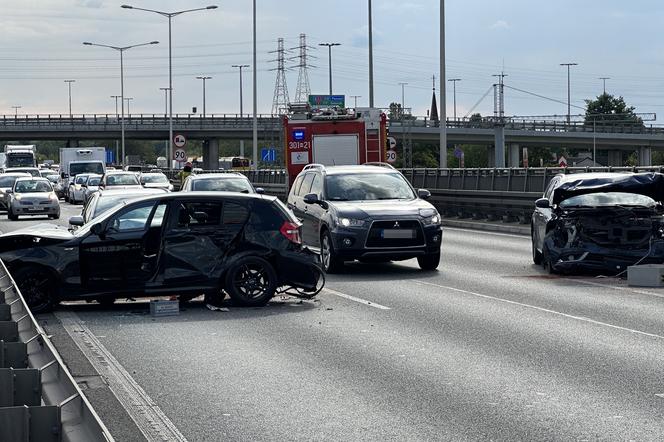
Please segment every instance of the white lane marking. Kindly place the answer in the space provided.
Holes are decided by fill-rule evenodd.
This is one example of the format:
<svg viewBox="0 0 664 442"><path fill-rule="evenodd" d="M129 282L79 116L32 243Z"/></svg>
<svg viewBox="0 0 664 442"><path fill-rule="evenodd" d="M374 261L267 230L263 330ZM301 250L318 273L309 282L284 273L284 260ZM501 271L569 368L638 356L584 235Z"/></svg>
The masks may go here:
<svg viewBox="0 0 664 442"><path fill-rule="evenodd" d="M470 295L482 298L519 306L572 319L597 325L610 328L659 339L664 339L664 336L659 335L603 322L584 317L568 314L545 308L492 296L442 285L421 281L414 280L415 283L425 285L441 288L447 290Z"/></svg>
<svg viewBox="0 0 664 442"><path fill-rule="evenodd" d="M451 227L443 226L443 230L449 230L460 231L468 233L479 234L483 234L495 236L502 236L520 239L531 239L527 234L514 234L495 232L476 229L468 229L456 227Z"/></svg>
<svg viewBox="0 0 664 442"><path fill-rule="evenodd" d="M591 281L569 278L564 278L565 280L598 287L607 288L615 290L624 291L661 298L664 298L664 294L653 292L647 290L637 289L630 287L614 286Z"/></svg>
<svg viewBox="0 0 664 442"><path fill-rule="evenodd" d="M113 393L148 441L171 441L188 442L185 438L171 421L117 360L113 356L73 311L56 311L55 315L60 321L69 335L100 375L104 377Z"/></svg>
<svg viewBox="0 0 664 442"><path fill-rule="evenodd" d="M324 292L340 297L356 302L370 306L378 309L385 310L390 310L391 308L366 300L359 298L327 288L324 288L323 291Z"/></svg>

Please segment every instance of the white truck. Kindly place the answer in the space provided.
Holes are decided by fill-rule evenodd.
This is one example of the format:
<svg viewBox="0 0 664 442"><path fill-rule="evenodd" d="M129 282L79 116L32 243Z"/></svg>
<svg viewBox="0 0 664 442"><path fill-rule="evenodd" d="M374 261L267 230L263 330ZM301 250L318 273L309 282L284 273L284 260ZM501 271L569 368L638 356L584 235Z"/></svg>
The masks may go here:
<svg viewBox="0 0 664 442"><path fill-rule="evenodd" d="M4 150L4 163L3 168L26 167L36 167L36 145L5 145Z"/></svg>
<svg viewBox="0 0 664 442"><path fill-rule="evenodd" d="M79 174L85 173L104 174L106 170L105 164L106 160L106 149L103 147L76 147L72 148L60 148L60 167L61 179L65 200L68 200L69 191L73 184L75 176Z"/></svg>

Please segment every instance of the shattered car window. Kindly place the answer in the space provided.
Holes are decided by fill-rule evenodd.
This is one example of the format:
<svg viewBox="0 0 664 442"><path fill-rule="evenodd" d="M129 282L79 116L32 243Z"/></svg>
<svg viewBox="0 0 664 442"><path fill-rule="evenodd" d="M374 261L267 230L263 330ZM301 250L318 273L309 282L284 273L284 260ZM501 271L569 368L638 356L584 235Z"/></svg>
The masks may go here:
<svg viewBox="0 0 664 442"><path fill-rule="evenodd" d="M568 198L560 203L560 208L579 207L617 206L627 206L652 207L656 205L656 202L648 196L630 193L618 192L610 192L608 193L594 193L576 196Z"/></svg>

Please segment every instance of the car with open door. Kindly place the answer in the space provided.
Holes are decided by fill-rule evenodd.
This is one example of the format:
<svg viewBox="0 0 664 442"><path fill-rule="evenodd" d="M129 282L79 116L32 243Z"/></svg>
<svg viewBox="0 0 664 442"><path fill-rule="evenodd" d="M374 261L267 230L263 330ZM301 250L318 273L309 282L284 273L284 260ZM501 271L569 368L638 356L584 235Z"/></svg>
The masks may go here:
<svg viewBox="0 0 664 442"><path fill-rule="evenodd" d="M166 193L145 197L118 205L73 233L62 227L44 224L0 235L0 256L13 276L33 312L46 311L62 300L91 299L110 304L117 298L175 295L189 299L204 294L215 299L229 294L235 303L248 306L263 306L277 293L287 290L294 290L306 297L314 296L325 282L318 255L302 245L300 224L276 197L231 193L194 192L189 193Z"/></svg>

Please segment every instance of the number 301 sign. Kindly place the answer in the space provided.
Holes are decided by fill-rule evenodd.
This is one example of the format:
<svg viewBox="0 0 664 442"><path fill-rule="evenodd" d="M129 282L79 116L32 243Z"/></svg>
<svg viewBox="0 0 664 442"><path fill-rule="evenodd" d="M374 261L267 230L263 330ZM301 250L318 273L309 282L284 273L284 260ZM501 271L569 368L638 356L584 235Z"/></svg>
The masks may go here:
<svg viewBox="0 0 664 442"><path fill-rule="evenodd" d="M179 161L177 162L182 162L186 161L186 153L184 149L176 149L174 152L174 160Z"/></svg>

